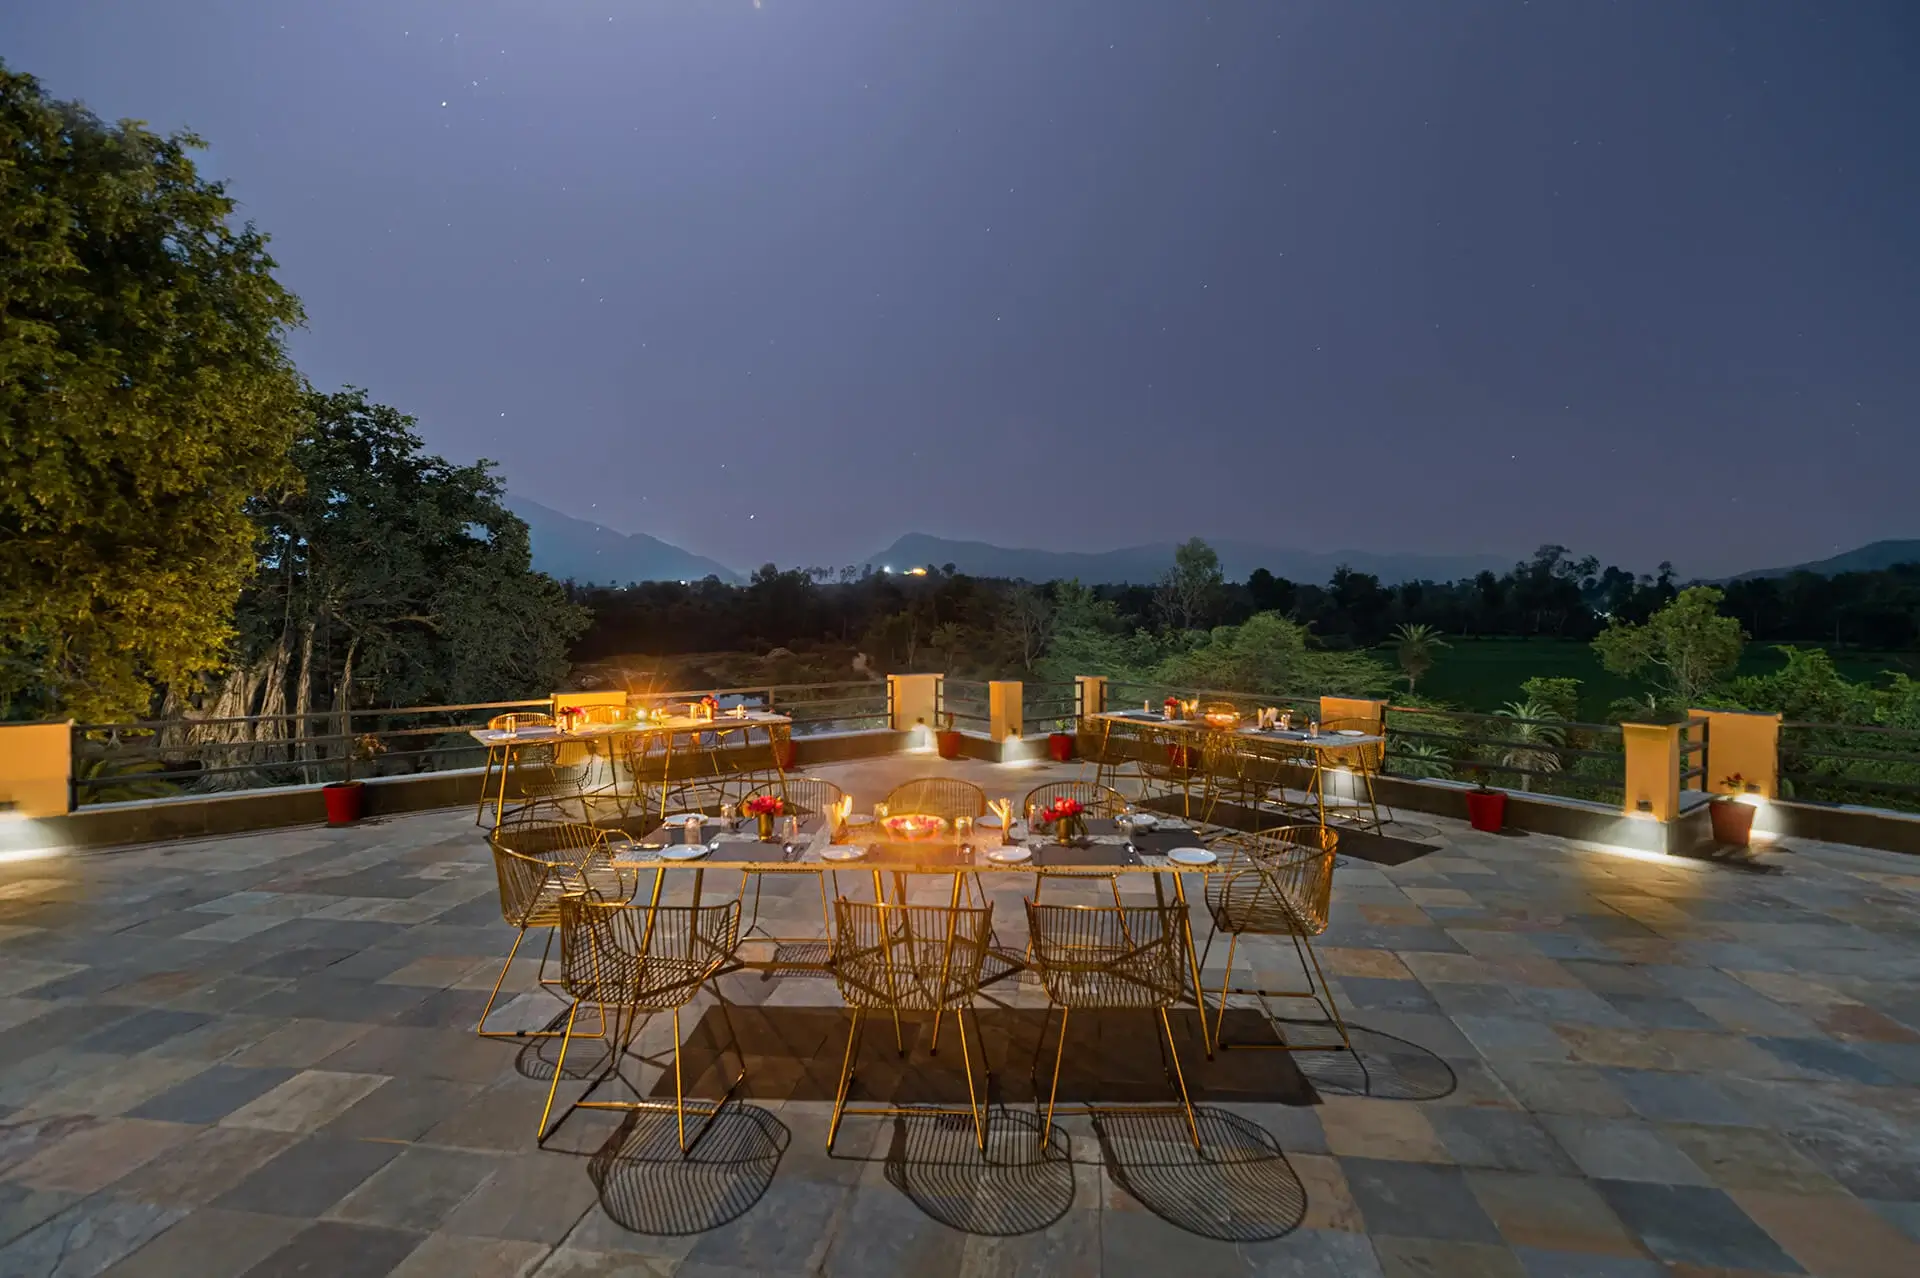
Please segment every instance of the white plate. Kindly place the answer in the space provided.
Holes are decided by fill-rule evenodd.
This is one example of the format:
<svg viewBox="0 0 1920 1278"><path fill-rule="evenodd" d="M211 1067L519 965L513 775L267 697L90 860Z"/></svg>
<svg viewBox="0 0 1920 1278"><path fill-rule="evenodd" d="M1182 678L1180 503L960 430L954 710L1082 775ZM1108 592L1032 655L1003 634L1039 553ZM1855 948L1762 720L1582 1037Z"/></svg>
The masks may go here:
<svg viewBox="0 0 1920 1278"><path fill-rule="evenodd" d="M865 854L866 849L861 846L847 845L832 845L822 851L821 855L824 860L839 862L851 861L862 858Z"/></svg>
<svg viewBox="0 0 1920 1278"><path fill-rule="evenodd" d="M1141 813L1135 815L1129 820L1121 823L1130 825L1134 830L1147 831L1155 829L1159 824L1159 818L1148 814Z"/></svg>
<svg viewBox="0 0 1920 1278"><path fill-rule="evenodd" d="M695 812L682 812L669 815L664 818L662 824L676 826L682 826L689 817L693 818L703 823L717 820L718 818Z"/></svg>
<svg viewBox="0 0 1920 1278"><path fill-rule="evenodd" d="M974 822L976 828L986 828L997 829L1001 828L1001 820L998 814L990 814L976 818Z"/></svg>
<svg viewBox="0 0 1920 1278"><path fill-rule="evenodd" d="M1196 847L1173 848L1166 854L1168 860L1180 865L1195 866L1213 865L1217 860L1216 854L1208 849Z"/></svg>
<svg viewBox="0 0 1920 1278"><path fill-rule="evenodd" d="M845 821L848 826L865 826L873 823L874 817L868 813L850 813Z"/></svg>
<svg viewBox="0 0 1920 1278"><path fill-rule="evenodd" d="M1346 736L1361 736L1368 735L1362 730L1342 729L1344 730L1336 730L1335 735Z"/></svg>
<svg viewBox="0 0 1920 1278"><path fill-rule="evenodd" d="M986 859L997 864L1017 864L1030 860L1031 851L1025 847L1013 846L994 849L986 853Z"/></svg>
<svg viewBox="0 0 1920 1278"><path fill-rule="evenodd" d="M1191 825L1184 821L1176 819L1169 819L1155 823L1159 831L1171 833L1186 832L1191 830Z"/></svg>
<svg viewBox="0 0 1920 1278"><path fill-rule="evenodd" d="M665 860L680 861L696 859L708 854L710 850L707 844L682 844L671 844L660 850L657 855Z"/></svg>

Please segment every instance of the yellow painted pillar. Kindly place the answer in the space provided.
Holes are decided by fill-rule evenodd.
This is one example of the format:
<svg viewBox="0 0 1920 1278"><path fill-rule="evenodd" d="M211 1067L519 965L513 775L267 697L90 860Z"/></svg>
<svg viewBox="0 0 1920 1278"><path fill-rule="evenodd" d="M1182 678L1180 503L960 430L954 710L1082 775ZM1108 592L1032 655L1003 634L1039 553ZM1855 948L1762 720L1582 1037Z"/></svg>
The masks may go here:
<svg viewBox="0 0 1920 1278"><path fill-rule="evenodd" d="M897 731L907 731L919 725L931 730L939 726L935 721L937 712L940 676L934 674L888 675L890 699L892 708L891 727Z"/></svg>
<svg viewBox="0 0 1920 1278"><path fill-rule="evenodd" d="M551 695L553 711L556 715L562 710L601 706L613 706L625 708L630 702L626 691L589 691L585 692L557 692Z"/></svg>
<svg viewBox="0 0 1920 1278"><path fill-rule="evenodd" d="M1377 735L1381 730L1388 702L1384 700L1321 696L1319 722L1324 724L1339 720L1359 720L1368 725L1366 730Z"/></svg>
<svg viewBox="0 0 1920 1278"><path fill-rule="evenodd" d="M1674 820L1679 812L1680 724L1645 724L1625 723L1621 725L1625 754L1624 811L1631 815L1648 816L1663 823Z"/></svg>
<svg viewBox="0 0 1920 1278"><path fill-rule="evenodd" d="M1703 789L1713 793L1725 792L1724 780L1737 773L1741 778L1744 792L1772 799L1778 797L1779 754L1778 743L1782 715L1778 712L1756 712L1709 709L1694 709L1689 712L1693 718L1707 720L1707 775Z"/></svg>
<svg viewBox="0 0 1920 1278"><path fill-rule="evenodd" d="M72 795L72 721L56 723L0 725L0 812L30 819L62 815L70 811Z"/></svg>
<svg viewBox="0 0 1920 1278"><path fill-rule="evenodd" d="M996 742L1023 737L1023 685L1021 681L990 681L989 686L989 737Z"/></svg>
<svg viewBox="0 0 1920 1278"><path fill-rule="evenodd" d="M1082 716L1090 716L1104 713L1106 709L1107 676L1077 676L1076 681L1079 691L1080 712Z"/></svg>

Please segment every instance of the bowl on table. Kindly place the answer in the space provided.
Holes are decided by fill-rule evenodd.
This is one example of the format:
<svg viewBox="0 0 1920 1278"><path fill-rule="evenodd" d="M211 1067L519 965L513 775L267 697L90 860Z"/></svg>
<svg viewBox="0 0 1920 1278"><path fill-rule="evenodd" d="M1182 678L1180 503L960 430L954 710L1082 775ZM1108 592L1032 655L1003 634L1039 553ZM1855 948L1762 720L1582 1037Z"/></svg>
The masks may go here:
<svg viewBox="0 0 1920 1278"><path fill-rule="evenodd" d="M936 837L947 830L948 822L943 818L929 814L909 814L889 815L879 822L892 837L903 840L918 840Z"/></svg>

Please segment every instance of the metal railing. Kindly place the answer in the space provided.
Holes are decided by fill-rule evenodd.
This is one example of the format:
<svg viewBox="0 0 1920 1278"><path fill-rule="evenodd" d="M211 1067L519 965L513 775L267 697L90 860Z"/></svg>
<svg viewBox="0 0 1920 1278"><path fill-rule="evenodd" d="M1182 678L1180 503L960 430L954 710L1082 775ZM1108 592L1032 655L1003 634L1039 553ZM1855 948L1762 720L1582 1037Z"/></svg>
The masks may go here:
<svg viewBox="0 0 1920 1278"><path fill-rule="evenodd" d="M944 726L950 717L956 729L984 733L990 731L991 721L988 683L982 681L958 679L944 675L937 681L936 712L939 725Z"/></svg>
<svg viewBox="0 0 1920 1278"><path fill-rule="evenodd" d="M1779 726L1779 775L1782 797L1793 801L1884 808L1901 811L1920 811L1920 730L1882 725L1849 725L1786 721Z"/></svg>
<svg viewBox="0 0 1920 1278"><path fill-rule="evenodd" d="M1623 800L1625 784L1625 741L1619 725L1548 719L1522 719L1504 715L1389 706L1386 712L1385 772L1411 779L1480 780L1494 787L1618 806Z"/></svg>
<svg viewBox="0 0 1920 1278"><path fill-rule="evenodd" d="M1678 752L1678 785L1680 790L1708 791L1712 789L1709 758L1710 721L1705 719L1690 719L1680 726Z"/></svg>
<svg viewBox="0 0 1920 1278"><path fill-rule="evenodd" d="M1022 727L1029 734L1059 730L1059 725L1066 724L1065 730L1070 732L1082 712L1082 685L1077 680L1068 682L1028 682L1022 684Z"/></svg>
<svg viewBox="0 0 1920 1278"><path fill-rule="evenodd" d="M277 715L76 724L72 733L74 806L478 768L486 761L486 748L468 735L499 713L552 707L551 698L415 707L378 707ZM891 686L869 680L832 683L682 690L633 696L633 702L651 707L713 695L724 706L743 705L771 708L792 718L795 737L886 728L891 720Z"/></svg>

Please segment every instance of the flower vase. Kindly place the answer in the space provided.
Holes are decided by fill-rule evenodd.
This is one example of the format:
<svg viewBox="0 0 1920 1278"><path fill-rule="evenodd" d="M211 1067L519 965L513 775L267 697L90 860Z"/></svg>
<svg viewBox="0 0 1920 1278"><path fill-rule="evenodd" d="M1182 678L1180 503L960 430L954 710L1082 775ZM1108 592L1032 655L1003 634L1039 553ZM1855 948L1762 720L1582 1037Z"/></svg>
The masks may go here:
<svg viewBox="0 0 1920 1278"><path fill-rule="evenodd" d="M757 814L758 832L758 839L763 842L771 842L774 834L774 819L772 814L764 812Z"/></svg>
<svg viewBox="0 0 1920 1278"><path fill-rule="evenodd" d="M1056 842L1062 846L1071 845L1080 833L1080 818L1063 816L1055 820L1055 834Z"/></svg>

